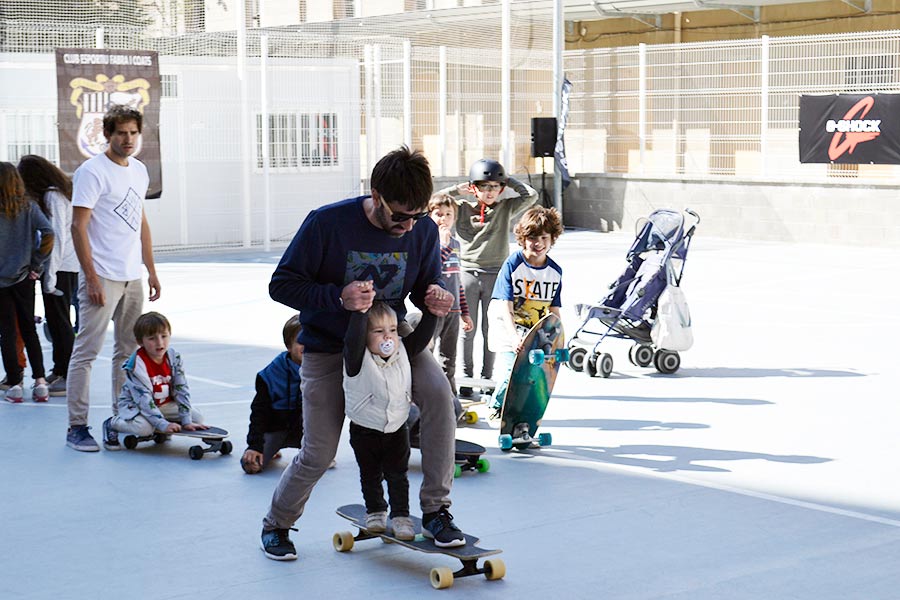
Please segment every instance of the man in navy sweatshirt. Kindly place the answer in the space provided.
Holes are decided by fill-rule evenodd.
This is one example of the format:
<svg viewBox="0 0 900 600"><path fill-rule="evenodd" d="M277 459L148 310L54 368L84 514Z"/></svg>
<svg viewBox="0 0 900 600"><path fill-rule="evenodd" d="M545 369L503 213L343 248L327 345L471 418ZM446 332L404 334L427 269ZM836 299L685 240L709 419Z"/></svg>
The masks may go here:
<svg viewBox="0 0 900 600"><path fill-rule="evenodd" d="M387 302L403 320L407 295L414 305L441 318L449 312L454 297L440 285L441 263L437 225L428 216L427 205L433 190L430 168L423 154L402 147L381 158L372 170L370 195L337 202L312 211L301 226L276 269L269 286L270 297L299 311L302 328L298 341L305 346L302 374L304 432L299 453L283 473L262 526L261 545L267 557L276 560L295 560L298 555L287 533L303 512L311 490L334 460L344 420L343 369L342 344L352 311L367 311L375 300ZM420 429L423 479L420 495L423 523L428 535L444 546L464 538L448 510L454 463L455 414L449 382L431 353L424 352L411 359L412 399L422 412Z"/></svg>

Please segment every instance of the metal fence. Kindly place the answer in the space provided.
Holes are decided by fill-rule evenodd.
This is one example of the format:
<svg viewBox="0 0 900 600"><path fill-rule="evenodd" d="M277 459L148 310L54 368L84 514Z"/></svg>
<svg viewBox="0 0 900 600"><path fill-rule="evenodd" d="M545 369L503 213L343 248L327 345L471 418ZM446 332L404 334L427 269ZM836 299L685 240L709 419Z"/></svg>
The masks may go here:
<svg viewBox="0 0 900 600"><path fill-rule="evenodd" d="M311 208L365 191L371 166L382 154L404 143L425 150L436 176L463 176L477 158L502 156L504 130L508 135L507 170L520 174L534 169L530 157L530 118L552 114L551 11L535 11L530 2L512 3L508 58L511 83L508 126L504 124L501 67L500 5L479 7L477 18L446 20L446 12L434 12L439 18L407 15L395 18L359 19L260 28L259 19L242 12L254 3L226 0L211 3L164 0L150 4L131 0L96 5L121 7L120 13L76 13L91 2L74 4L60 0L20 1L0 10L0 83L6 92L0 99L0 160L14 161L27 152L58 159L54 49L100 47L159 51L163 92L159 122L163 172L163 194L159 200L146 202L157 248L264 245L289 240Z"/></svg>
<svg viewBox="0 0 900 600"><path fill-rule="evenodd" d="M818 183L851 178L873 182L896 181L900 171L896 166L804 164L799 163L798 132L798 103L801 94L900 92L900 32L892 31L776 38L736 41L627 47L566 52L566 75L573 84L566 144L572 173L614 173L667 178L698 178L715 177L769 181L806 181Z"/></svg>
<svg viewBox="0 0 900 600"><path fill-rule="evenodd" d="M530 156L531 117L553 116L552 14L528 1L512 1L508 53L501 47L500 4L467 9L467 14L444 11L391 17L265 27L245 10L253 2L174 0L71 3L60 0L20 0L2 3L0 29L0 160L14 161L27 152L58 159L54 49L103 47L159 51L163 91L159 113L164 195L146 204L159 248L262 245L289 240L309 209L365 190L370 167L379 156L402 143L425 150L436 176L463 177L469 165L482 156L502 158L509 171L521 175L541 168ZM768 181L896 181L897 167L799 165L797 141L797 96L807 93L898 91L900 32L884 32L571 51L565 53L565 74L573 84L566 141L570 171L670 178L717 178ZM509 64L510 93L504 98L501 85L503 64Z"/></svg>

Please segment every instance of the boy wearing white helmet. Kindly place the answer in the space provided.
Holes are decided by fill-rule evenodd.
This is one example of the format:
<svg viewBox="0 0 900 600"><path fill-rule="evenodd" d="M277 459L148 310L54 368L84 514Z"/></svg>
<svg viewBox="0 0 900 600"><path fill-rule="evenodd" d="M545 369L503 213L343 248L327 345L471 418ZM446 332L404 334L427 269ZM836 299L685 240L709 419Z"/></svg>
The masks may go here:
<svg viewBox="0 0 900 600"><path fill-rule="evenodd" d="M498 161L484 158L477 161L470 168L469 181L440 191L451 196L457 204L458 210L456 229L460 242L461 279L474 326L471 331L463 332L463 370L466 377L474 377L474 342L480 316L483 347L482 378L489 379L493 376L494 355L487 347L487 309L498 273L509 254L510 225L512 218L534 205L539 197L535 189L509 176ZM471 396L472 388L460 387L460 396Z"/></svg>

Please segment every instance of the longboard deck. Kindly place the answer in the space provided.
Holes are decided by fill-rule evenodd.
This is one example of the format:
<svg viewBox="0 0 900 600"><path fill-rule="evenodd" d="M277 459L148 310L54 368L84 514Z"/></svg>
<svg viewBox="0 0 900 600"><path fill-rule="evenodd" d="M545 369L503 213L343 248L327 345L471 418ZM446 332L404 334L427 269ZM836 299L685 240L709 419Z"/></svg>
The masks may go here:
<svg viewBox="0 0 900 600"><path fill-rule="evenodd" d="M364 537L357 536L357 539L383 538L408 548L422 552L433 554L442 554L462 560L476 559L501 553L501 550L481 548L477 546L479 539L465 533L466 545L448 548L442 548L435 545L433 540L423 536L421 518L411 515L416 535L414 540L400 540L392 535L390 528L385 532L372 532L365 527L366 511L364 505L352 504L339 507L335 512L340 516L350 521L362 533L366 533Z"/></svg>
<svg viewBox="0 0 900 600"><path fill-rule="evenodd" d="M227 430L212 426L205 430L172 432L168 433L156 432L148 436L138 436L131 434L126 435L123 440L126 448L130 450L136 448L139 443L153 441L157 444L163 444L172 436L200 439L207 447L203 447L198 445L190 447L188 454L193 460L199 460L205 453L218 452L224 455L230 454L233 449L233 444L225 439L230 435Z"/></svg>
<svg viewBox="0 0 900 600"><path fill-rule="evenodd" d="M485 559L482 566L478 567L478 560L484 557L500 554L500 550L483 549L476 546L478 539L469 535L465 535L466 545L452 548L442 548L435 546L433 540L423 537L421 519L411 516L416 533L415 540L399 540L388 531L379 533L369 531L365 526L365 507L358 504L340 506L336 511L338 515L352 522L359 532L355 537L350 532L340 532L333 535L333 547L340 552L347 552L353 548L354 542L369 539L379 539L421 552L431 554L443 554L462 561L462 568L454 572L445 566L432 568L429 577L431 585L436 589L447 588L453 584L454 578L483 574L489 580L501 579L505 574L505 565L501 559Z"/></svg>
<svg viewBox="0 0 900 600"><path fill-rule="evenodd" d="M564 346L564 334L561 320L555 315L551 313L540 320L529 332L524 341L522 350L517 356L512 370L501 413L501 436L510 435L514 438L513 447L523 449L534 446L532 442L548 405L560 364L555 358L555 352ZM531 364L528 353L533 350L543 350L548 360L537 365ZM516 435L516 427L520 424L528 424L527 438Z"/></svg>

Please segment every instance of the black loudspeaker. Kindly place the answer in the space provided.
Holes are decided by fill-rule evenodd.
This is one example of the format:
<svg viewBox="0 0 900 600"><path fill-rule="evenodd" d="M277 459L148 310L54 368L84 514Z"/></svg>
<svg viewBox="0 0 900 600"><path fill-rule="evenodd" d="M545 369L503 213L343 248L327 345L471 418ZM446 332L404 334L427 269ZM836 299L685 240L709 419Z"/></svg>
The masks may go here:
<svg viewBox="0 0 900 600"><path fill-rule="evenodd" d="M549 157L553 156L556 143L557 133L557 119L554 117L536 117L531 119L531 157Z"/></svg>

